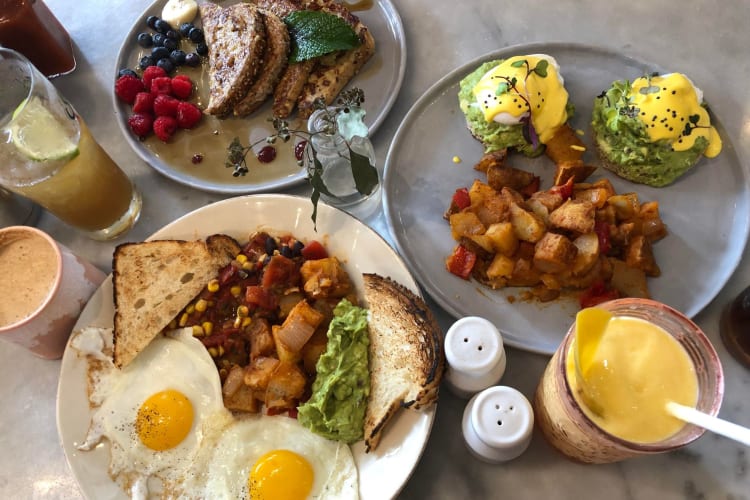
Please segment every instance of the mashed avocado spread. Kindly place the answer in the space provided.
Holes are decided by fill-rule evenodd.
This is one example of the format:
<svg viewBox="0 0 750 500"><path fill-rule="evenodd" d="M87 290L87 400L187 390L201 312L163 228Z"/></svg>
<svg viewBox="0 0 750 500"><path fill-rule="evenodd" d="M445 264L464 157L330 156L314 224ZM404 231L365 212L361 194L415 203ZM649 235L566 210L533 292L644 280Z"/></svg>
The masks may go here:
<svg viewBox="0 0 750 500"><path fill-rule="evenodd" d="M690 148L675 152L670 141L664 140L653 142L643 121L636 115L642 111L629 103L630 82L617 80L605 93L595 99L592 120L592 126L599 151L607 163L607 167L618 175L632 181L658 187L670 184L690 169L699 159L709 145L709 141L704 137L697 137Z"/></svg>
<svg viewBox="0 0 750 500"><path fill-rule="evenodd" d="M316 366L317 375L313 384L311 398L298 408L298 422L313 432L329 439L351 443L362 439L365 412L369 395L370 387L368 360L369 339L367 317L367 310L353 305L344 298L334 309L334 317L331 322L327 333L328 341L326 350L319 359Z"/></svg>

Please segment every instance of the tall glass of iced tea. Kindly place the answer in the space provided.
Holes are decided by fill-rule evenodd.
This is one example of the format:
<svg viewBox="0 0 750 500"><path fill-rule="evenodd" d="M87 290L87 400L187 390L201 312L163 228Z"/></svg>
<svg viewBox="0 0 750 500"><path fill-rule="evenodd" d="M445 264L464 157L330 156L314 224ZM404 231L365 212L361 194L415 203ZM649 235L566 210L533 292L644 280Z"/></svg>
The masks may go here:
<svg viewBox="0 0 750 500"><path fill-rule="evenodd" d="M22 55L12 50L0 48L0 185L36 202L65 222L81 230L94 239L104 240L113 238L130 229L137 220L141 210L141 198L130 180L94 139L83 120L45 77Z"/></svg>

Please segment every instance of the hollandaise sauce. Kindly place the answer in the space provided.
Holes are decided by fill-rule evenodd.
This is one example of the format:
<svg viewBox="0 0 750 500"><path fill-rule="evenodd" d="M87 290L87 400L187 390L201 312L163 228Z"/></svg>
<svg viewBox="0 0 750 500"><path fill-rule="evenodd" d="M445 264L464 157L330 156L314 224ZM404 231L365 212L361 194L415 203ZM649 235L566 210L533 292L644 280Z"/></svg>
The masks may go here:
<svg viewBox="0 0 750 500"><path fill-rule="evenodd" d="M702 96L685 74L673 73L662 76L642 77L634 80L628 97L630 102L638 111L638 117L645 125L650 139L654 142L665 140L669 141L675 151L683 151L693 147L698 137L703 137L710 143L704 153L705 157L715 157L721 151L722 143L718 133L711 124L707 110L701 105Z"/></svg>
<svg viewBox="0 0 750 500"><path fill-rule="evenodd" d="M483 112L487 122L493 121L507 125L521 124L525 119L529 119L541 143L545 143L551 139L558 128L566 122L568 95L556 61L551 56L541 55L516 56L506 59L484 75L473 89L477 104Z"/></svg>
<svg viewBox="0 0 750 500"><path fill-rule="evenodd" d="M692 361L686 351L672 336L659 326L639 318L616 316L609 321L593 359L586 372L581 375L585 382L587 398L592 398L596 403L596 413L588 407L581 396L581 385L577 377L574 357L571 352L567 356L566 375L578 403L590 419L606 432L625 440L638 443L654 443L668 438L678 432L685 424L667 412L665 403L672 401L691 407L696 405L698 396L698 381Z"/></svg>

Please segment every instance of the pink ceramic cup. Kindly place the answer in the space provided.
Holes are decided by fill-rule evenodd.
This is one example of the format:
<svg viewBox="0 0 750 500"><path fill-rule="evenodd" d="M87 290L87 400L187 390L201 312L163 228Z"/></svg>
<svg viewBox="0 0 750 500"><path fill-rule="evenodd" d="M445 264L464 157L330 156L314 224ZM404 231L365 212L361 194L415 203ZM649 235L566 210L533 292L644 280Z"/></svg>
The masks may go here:
<svg viewBox="0 0 750 500"><path fill-rule="evenodd" d="M76 255L42 231L28 226L11 226L0 229L0 338L23 346L39 357L56 360L62 356L69 335L84 305L105 278L105 273Z"/></svg>

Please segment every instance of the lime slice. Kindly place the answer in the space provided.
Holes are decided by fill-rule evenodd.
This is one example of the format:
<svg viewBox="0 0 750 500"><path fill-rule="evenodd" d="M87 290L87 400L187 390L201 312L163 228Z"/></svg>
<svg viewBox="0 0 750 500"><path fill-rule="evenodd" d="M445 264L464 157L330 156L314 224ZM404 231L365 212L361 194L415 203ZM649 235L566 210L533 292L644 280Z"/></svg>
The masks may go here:
<svg viewBox="0 0 750 500"><path fill-rule="evenodd" d="M38 98L33 97L29 100L24 100L13 113L13 122L11 126L12 142L23 155L36 161L61 160L71 158L78 154L78 145L71 140L65 129L52 113L50 113Z"/></svg>

